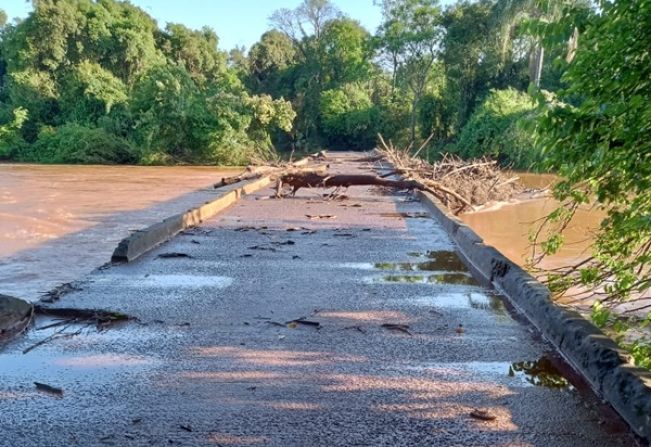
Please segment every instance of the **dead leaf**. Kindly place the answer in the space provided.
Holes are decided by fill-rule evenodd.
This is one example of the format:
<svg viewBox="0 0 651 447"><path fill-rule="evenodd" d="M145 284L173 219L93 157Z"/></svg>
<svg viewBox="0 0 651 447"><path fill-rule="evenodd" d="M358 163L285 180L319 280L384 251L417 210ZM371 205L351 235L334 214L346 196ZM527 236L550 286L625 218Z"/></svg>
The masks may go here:
<svg viewBox="0 0 651 447"><path fill-rule="evenodd" d="M470 416L473 418L485 421L491 421L496 419L496 416L490 413L486 410L477 409L473 409L470 413Z"/></svg>
<svg viewBox="0 0 651 447"><path fill-rule="evenodd" d="M305 216L309 219L315 220L320 219L334 219L337 217L334 215L314 215L306 214Z"/></svg>
<svg viewBox="0 0 651 447"><path fill-rule="evenodd" d="M176 252L168 252L166 253L162 253L157 256L159 258L164 258L162 259L169 258L193 258L192 256L186 253Z"/></svg>
<svg viewBox="0 0 651 447"><path fill-rule="evenodd" d="M411 336L413 334L409 331L409 327L408 325L392 323L385 323L380 326L388 330L390 330L405 333Z"/></svg>

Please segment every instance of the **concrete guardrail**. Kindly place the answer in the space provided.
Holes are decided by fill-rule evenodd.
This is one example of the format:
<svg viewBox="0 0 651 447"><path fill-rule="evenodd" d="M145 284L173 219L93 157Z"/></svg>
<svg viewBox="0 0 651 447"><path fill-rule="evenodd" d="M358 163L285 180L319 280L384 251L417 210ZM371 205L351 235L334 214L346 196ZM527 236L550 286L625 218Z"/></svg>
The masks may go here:
<svg viewBox="0 0 651 447"><path fill-rule="evenodd" d="M462 254L474 272L490 283L509 300L511 304L531 322L549 342L553 344L570 364L583 375L596 393L613 407L640 437L651 442L651 373L647 370L636 367L629 362L627 353L593 324L577 312L554 303L549 289L538 281L518 265L508 259L494 247L487 245L473 230L447 211L443 205L432 195L426 192L419 192L420 198L458 245Z"/></svg>

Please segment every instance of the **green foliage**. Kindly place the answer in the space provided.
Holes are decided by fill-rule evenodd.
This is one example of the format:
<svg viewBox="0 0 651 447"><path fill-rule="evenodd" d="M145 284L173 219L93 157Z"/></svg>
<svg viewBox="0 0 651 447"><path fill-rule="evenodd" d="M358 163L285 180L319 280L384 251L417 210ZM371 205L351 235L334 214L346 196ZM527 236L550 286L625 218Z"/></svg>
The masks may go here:
<svg viewBox="0 0 651 447"><path fill-rule="evenodd" d="M62 81L60 104L61 112L65 121L70 121L90 123L95 123L100 117L110 114L114 106L125 106L128 100L127 89L123 82L98 64L88 61L83 61L73 69Z"/></svg>
<svg viewBox="0 0 651 447"><path fill-rule="evenodd" d="M538 132L548 168L556 171L565 179L554 190L555 197L564 203L564 208L572 210L592 197L607 210L607 217L602 223L589 261L567 272L566 277L606 295L608 300L617 302L632 295L640 296L650 289L651 278L648 266L651 258L651 141L648 137L651 126L651 105L648 100L651 95L651 67L649 51L651 36L645 31L651 27L651 0L622 0L614 3L603 2L601 14L593 18L583 33L575 58L568 68L563 80L569 86L559 92L555 100L542 102ZM570 213L551 228L549 233L556 234L574 214Z"/></svg>
<svg viewBox="0 0 651 447"><path fill-rule="evenodd" d="M197 31L172 23L163 30L158 29L155 21L143 11L127 2L111 0L40 0L34 3L34 11L23 21L0 28L0 100L7 103L2 110L25 110L27 118L3 137L3 155L45 162L113 163L126 162L244 163L253 157L272 151L270 135L289 131L294 117L290 104L282 100L250 96L239 79L237 70L228 66L226 54L217 48L218 36L208 28ZM67 150L63 146L77 135L80 143ZM21 146L23 140L34 147L8 150L9 146ZM116 139L113 146L106 141L111 135ZM140 149L137 153L132 150L134 143ZM95 151L90 144L98 144ZM116 150L113 157L108 150Z"/></svg>
<svg viewBox="0 0 651 447"><path fill-rule="evenodd" d="M22 149L26 144L20 135L20 130L27 119L28 113L26 109L22 108L17 108L12 111L11 120L4 124L0 124L0 160L10 158Z"/></svg>
<svg viewBox="0 0 651 447"><path fill-rule="evenodd" d="M624 344L631 354L634 360L635 365L642 368L651 369L651 339L647 337L638 339L628 344Z"/></svg>
<svg viewBox="0 0 651 447"><path fill-rule="evenodd" d="M502 165L514 167L520 169L531 169L540 159L540 152L536 149L534 139L530 132L523 128L523 122L532 119L532 112L535 108L535 101L528 95L513 89L491 91L487 98L475 111L461 131L455 151L464 158L474 158L488 155L498 160Z"/></svg>
<svg viewBox="0 0 651 447"><path fill-rule="evenodd" d="M91 128L76 124L67 124L57 128L44 127L39 134L37 142L26 149L19 155L20 160L43 163L115 164L133 163L137 161L138 154L131 144L125 140L108 133L102 129Z"/></svg>
<svg viewBox="0 0 651 447"><path fill-rule="evenodd" d="M360 84L346 84L340 88L325 91L322 95L320 112L324 133L328 142L333 148L370 149L375 142L380 116L379 108L373 102L368 92Z"/></svg>
<svg viewBox="0 0 651 447"><path fill-rule="evenodd" d="M423 96L427 91L427 85L432 69L440 51L444 30L442 23L442 16L438 0L386 0L382 2L384 19L379 31L378 41L383 51L391 60L395 87L399 80L405 90L409 92L412 100L412 105L410 113L410 141L414 142L416 135L416 129L418 113L418 106Z"/></svg>
<svg viewBox="0 0 651 447"><path fill-rule="evenodd" d="M195 151L205 149L210 142L209 131L211 117L205 99L185 68L172 66L159 66L151 69L142 75L134 84L130 105L131 113L136 118L134 139L145 154L156 153L169 157L169 161L197 161L201 157Z"/></svg>
<svg viewBox="0 0 651 447"><path fill-rule="evenodd" d="M606 307L601 302L597 301L592 306L591 318L597 327L601 328L605 328L608 324L612 318L612 314L610 310Z"/></svg>
<svg viewBox="0 0 651 447"><path fill-rule="evenodd" d="M358 22L347 18L342 18L327 22L323 30L322 47L323 56L320 61L323 66L325 84L334 87L348 83L368 79L374 69L371 62L372 54L370 35Z"/></svg>
<svg viewBox="0 0 651 447"><path fill-rule="evenodd" d="M272 30L263 34L260 41L252 46L249 52L249 84L253 91L259 93L267 93L275 97L289 96L292 86L288 85L288 70L295 63L296 49L290 38L284 33L277 30Z"/></svg>
<svg viewBox="0 0 651 447"><path fill-rule="evenodd" d="M194 81L200 84L207 82L217 82L221 76L225 74L226 68L226 55L218 50L218 37L214 31L206 27L199 31L195 31L179 24L167 24L164 31L157 33L158 44L170 63L182 66L190 75Z"/></svg>

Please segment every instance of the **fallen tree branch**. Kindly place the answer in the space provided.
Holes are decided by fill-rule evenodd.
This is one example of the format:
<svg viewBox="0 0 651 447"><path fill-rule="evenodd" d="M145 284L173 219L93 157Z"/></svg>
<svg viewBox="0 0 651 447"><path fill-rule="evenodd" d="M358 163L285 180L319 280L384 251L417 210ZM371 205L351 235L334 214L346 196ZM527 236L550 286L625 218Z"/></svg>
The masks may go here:
<svg viewBox="0 0 651 447"><path fill-rule="evenodd" d="M430 181L426 183L415 180L392 180L378 176L358 174L347 174L329 175L316 172L295 172L281 175L278 180L280 184L291 186L292 190L291 194L295 195L300 188L322 188L339 187L362 186L379 186L403 190L418 190L430 192L440 198L443 193L453 197L464 205L462 209L466 207L474 209L471 203L455 192L443 186Z"/></svg>
<svg viewBox="0 0 651 447"><path fill-rule="evenodd" d="M214 184L213 186L215 189L237 183L243 181L259 178L266 174L278 169L274 167L270 166L254 166L256 167L248 166L244 172L240 174L235 176L227 177L222 178L220 182Z"/></svg>
<svg viewBox="0 0 651 447"><path fill-rule="evenodd" d="M282 175L279 179L284 184L293 187L292 195L299 189L317 187L323 188L371 185L388 187L398 189L423 189L422 185L415 181L391 180L372 175L354 174L326 175L315 172L308 172L304 173L289 173Z"/></svg>

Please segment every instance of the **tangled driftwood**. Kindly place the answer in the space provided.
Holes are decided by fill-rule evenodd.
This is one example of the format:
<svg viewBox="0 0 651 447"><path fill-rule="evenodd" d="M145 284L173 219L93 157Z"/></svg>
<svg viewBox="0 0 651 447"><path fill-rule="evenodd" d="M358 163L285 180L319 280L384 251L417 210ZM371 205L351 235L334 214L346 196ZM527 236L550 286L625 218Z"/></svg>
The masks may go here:
<svg viewBox="0 0 651 447"><path fill-rule="evenodd" d="M382 147L373 154L357 158L351 161L374 163L387 160L396 168L382 175L340 174L329 174L328 155L324 152L317 153L302 162L250 167L243 173L233 177L224 178L214 186L216 188L265 176L269 176L276 181L276 197L283 197L283 187L291 187L290 195L294 195L300 188L335 188L365 185L378 186L406 190L420 190L432 193L454 212L459 213L465 210L474 210L476 206L485 204L488 200L505 200L523 190L517 177L507 178L493 161L485 159L466 162L454 157L445 156L440 162L432 164L409 154L411 147L401 150L386 144L381 136L379 136ZM321 164L307 165L307 160ZM396 179L387 178L396 175L402 178ZM415 152L420 152L426 143Z"/></svg>
<svg viewBox="0 0 651 447"><path fill-rule="evenodd" d="M376 150L396 168L385 175L399 175L404 178L418 182L430 188L432 193L445 205L457 214L464 211L472 210L489 202L506 201L525 190L524 186L520 181L519 177L510 175L505 171L500 169L496 161L485 158L474 160L466 161L454 156L446 155L439 161L430 163L411 154L409 148L401 149L394 147L392 143L387 144L381 136L378 137L382 146ZM420 152L424 146L420 147L416 153Z"/></svg>

